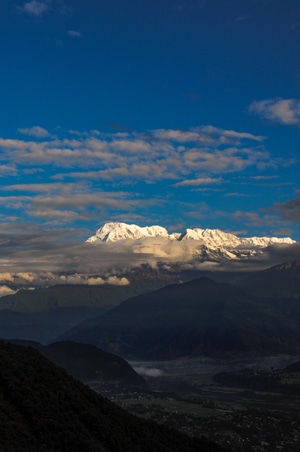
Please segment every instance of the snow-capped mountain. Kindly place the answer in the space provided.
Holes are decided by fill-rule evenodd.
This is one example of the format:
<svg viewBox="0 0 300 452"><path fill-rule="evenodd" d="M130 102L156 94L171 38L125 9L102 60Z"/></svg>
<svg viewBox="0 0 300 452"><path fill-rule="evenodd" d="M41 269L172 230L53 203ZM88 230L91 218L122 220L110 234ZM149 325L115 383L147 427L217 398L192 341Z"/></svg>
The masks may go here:
<svg viewBox="0 0 300 452"><path fill-rule="evenodd" d="M118 248L129 255L143 257L145 262L164 262L182 264L197 265L204 262L217 264L223 262L235 260L236 261L249 261L253 258L258 256L262 257L267 255L269 246L277 244L280 245L291 245L296 242L288 237L283 238L273 237L257 237L241 238L233 234L222 231L218 229L203 229L199 228L187 229L181 233L170 233L164 228L160 226L152 226L142 227L132 224L118 223L111 222L106 224L97 230L95 235L89 238L87 242L91 244L110 243L115 245L114 249Z"/></svg>
<svg viewBox="0 0 300 452"><path fill-rule="evenodd" d="M290 238L264 237L241 238L235 235L216 229L203 229L199 228L187 229L183 232L170 233L164 228L158 225L142 227L132 224L110 222L103 225L94 235L84 242L66 249L68 258L66 264L62 265L63 257L57 260L57 250L54 249L54 254L49 254L49 265L42 269L35 263L36 255L27 271L20 271L11 267L11 271L0 272L0 297L12 294L21 289L30 289L55 285L112 285L125 286L131 284L132 276L150 268L159 274L178 274L183 271L210 271L234 268L238 271L252 268L263 269L292 260L300 245Z"/></svg>
<svg viewBox="0 0 300 452"><path fill-rule="evenodd" d="M86 241L92 244L99 241L104 242L115 242L126 239L139 239L149 237L162 237L171 240L184 241L195 240L209 248L216 249L220 248L233 249L239 247L261 247L263 248L276 243L287 244L292 244L296 242L288 237L283 238L271 237L260 237L240 238L233 234L224 232L218 229L203 229L197 228L191 229L187 229L182 233L175 233L169 234L167 230L160 226L151 226L141 227L134 224L129 224L117 222L108 222L95 232L97 233Z"/></svg>
<svg viewBox="0 0 300 452"><path fill-rule="evenodd" d="M167 230L160 226L142 227L132 224L128 224L116 222L105 223L101 228L97 230L96 235L89 238L87 241L88 242L92 243L98 240L108 242L114 242L125 239L138 239L146 237L155 237L159 236L163 237L168 238L170 237Z"/></svg>

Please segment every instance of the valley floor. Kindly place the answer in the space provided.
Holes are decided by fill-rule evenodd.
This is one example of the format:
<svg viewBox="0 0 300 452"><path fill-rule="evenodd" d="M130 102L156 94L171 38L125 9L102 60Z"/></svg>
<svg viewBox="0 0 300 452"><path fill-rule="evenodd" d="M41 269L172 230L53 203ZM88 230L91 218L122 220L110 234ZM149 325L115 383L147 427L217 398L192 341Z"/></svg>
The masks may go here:
<svg viewBox="0 0 300 452"><path fill-rule="evenodd" d="M237 361L223 362L208 359L167 361L163 362L136 362L131 364L144 375L148 383L148 390L123 390L97 384L91 384L92 387L129 411L143 417L168 425L192 436L205 437L236 452L251 451L272 452L276 451L295 452L300 450L300 372L288 372L282 369L295 358L285 356L264 358L260 361L246 360L242 363Z"/></svg>

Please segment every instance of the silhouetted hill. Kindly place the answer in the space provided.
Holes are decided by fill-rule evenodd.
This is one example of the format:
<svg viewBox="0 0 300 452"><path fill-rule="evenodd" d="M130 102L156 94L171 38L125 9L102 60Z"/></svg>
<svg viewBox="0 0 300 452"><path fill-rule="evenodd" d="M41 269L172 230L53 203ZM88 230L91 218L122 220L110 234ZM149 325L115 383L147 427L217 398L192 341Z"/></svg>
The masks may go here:
<svg viewBox="0 0 300 452"><path fill-rule="evenodd" d="M93 308L76 307L72 308L54 308L44 312L18 312L10 310L0 310L0 337L7 339L19 338L21 339L38 341L43 343L53 341L56 337L84 320L97 315L104 311Z"/></svg>
<svg viewBox="0 0 300 452"><path fill-rule="evenodd" d="M256 272L245 278L241 283L244 287L248 287L255 291L257 295L267 298L273 298L277 299L284 298L296 298L300 299L300 260L297 261L289 262L277 265L262 271Z"/></svg>
<svg viewBox="0 0 300 452"><path fill-rule="evenodd" d="M280 353L297 351L300 343L299 318L287 320L282 318L276 310L264 305L248 291L230 284L216 282L208 278L201 278L185 283L168 286L152 293L130 298L97 319L97 325L92 328L77 327L63 337L72 340L94 344L104 349L132 359L168 359L186 356L208 355L213 356L223 356L246 352L257 353Z"/></svg>
<svg viewBox="0 0 300 452"><path fill-rule="evenodd" d="M123 285L104 284L98 285L67 284L63 285L57 285L29 290L20 289L17 293L11 295L7 295L0 298L0 310L7 310L28 313L46 312L58 308L89 308L102 310L103 312L119 304L126 299L132 296L156 290L179 280L179 274L157 271L148 266L141 266L130 273L126 275L130 283Z"/></svg>
<svg viewBox="0 0 300 452"><path fill-rule="evenodd" d="M122 301L124 296L131 296L135 293L130 286L115 286L106 284L93 286L85 285L58 285L45 288L37 288L34 290L25 290L23 289L12 295L7 295L0 298L0 309L7 309L19 312L35 313L48 311L59 307L62 308L86 307L106 310L117 305Z"/></svg>
<svg viewBox="0 0 300 452"><path fill-rule="evenodd" d="M296 362L291 364L287 366L285 370L288 372L300 372L300 361L298 362Z"/></svg>
<svg viewBox="0 0 300 452"><path fill-rule="evenodd" d="M78 343L70 341L57 342L47 345L43 345L37 342L29 341L25 341L16 339L9 342L21 345L33 347L53 362L66 370L72 376L84 382L90 382L94 381L112 383L116 385L129 386L144 386L146 381L122 358L114 354L106 352L93 345Z"/></svg>
<svg viewBox="0 0 300 452"><path fill-rule="evenodd" d="M53 364L36 350L18 345L0 342L0 450L5 452L14 451L39 451L53 451L145 452L159 451L164 452L221 451L222 449L203 440L192 439L153 423L145 421L127 413L68 375L64 370Z"/></svg>
<svg viewBox="0 0 300 452"><path fill-rule="evenodd" d="M109 381L126 385L133 385L140 386L145 384L144 379L133 370L133 369L125 360L118 356L104 351L95 346L68 341L53 343L45 347L40 351L53 362L61 366L69 373L76 378L85 381Z"/></svg>
<svg viewBox="0 0 300 452"><path fill-rule="evenodd" d="M175 273L170 274L153 270L147 266L143 266L130 274L130 284L121 286L105 284L92 286L88 285L58 285L45 288L38 288L34 290L21 290L14 294L0 297L0 337L10 339L17 337L26 340L34 340L44 343L52 341L61 334L86 319L99 315L116 306L129 297L154 290L178 280L179 276Z"/></svg>

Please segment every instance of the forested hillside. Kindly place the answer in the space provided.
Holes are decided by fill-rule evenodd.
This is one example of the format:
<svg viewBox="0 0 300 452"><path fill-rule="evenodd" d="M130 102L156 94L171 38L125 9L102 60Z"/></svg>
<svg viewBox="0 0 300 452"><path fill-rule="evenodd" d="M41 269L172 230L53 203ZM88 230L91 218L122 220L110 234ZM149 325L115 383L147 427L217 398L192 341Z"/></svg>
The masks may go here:
<svg viewBox="0 0 300 452"><path fill-rule="evenodd" d="M217 451L222 449L205 441L190 438L152 423L145 421L127 413L68 375L64 370L53 364L34 349L0 341L0 450L4 452L27 451L58 451L145 452L168 452Z"/></svg>

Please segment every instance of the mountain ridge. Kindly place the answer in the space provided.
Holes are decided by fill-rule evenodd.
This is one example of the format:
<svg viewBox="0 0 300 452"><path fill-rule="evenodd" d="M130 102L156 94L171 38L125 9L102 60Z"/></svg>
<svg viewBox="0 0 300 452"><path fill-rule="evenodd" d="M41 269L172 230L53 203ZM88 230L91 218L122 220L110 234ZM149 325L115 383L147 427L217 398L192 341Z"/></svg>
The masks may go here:
<svg viewBox="0 0 300 452"><path fill-rule="evenodd" d="M118 222L108 222L98 229L95 235L88 238L85 242L94 243L98 241L105 242L114 242L127 239L137 240L141 238L152 237L162 237L171 240L183 241L188 240L197 240L210 247L217 247L221 246L226 247L249 246L247 245L265 247L276 243L291 244L297 242L289 237L277 238L279 237L255 237L241 238L231 233L225 232L219 229L215 229L187 228L184 232L180 233L175 232L170 234L167 229L158 225L142 227L134 224L129 224Z"/></svg>
<svg viewBox="0 0 300 452"><path fill-rule="evenodd" d="M65 370L54 364L33 348L0 341L0 451L50 451L133 452L146 451L176 452L217 451L225 450L221 447L204 439L191 438L178 432L130 414L67 374Z"/></svg>
<svg viewBox="0 0 300 452"><path fill-rule="evenodd" d="M212 356L216 357L237 356L247 353L258 355L287 353L291 354L299 352L300 344L298 307L287 300L272 304L263 301L247 288L227 283L219 283L206 277L187 282L168 286L153 292L125 300L117 307L99 317L92 327L78 326L64 335L62 340L71 340L93 344L107 351L118 354L128 359L173 359L196 356ZM282 302L288 312L284 313Z"/></svg>

